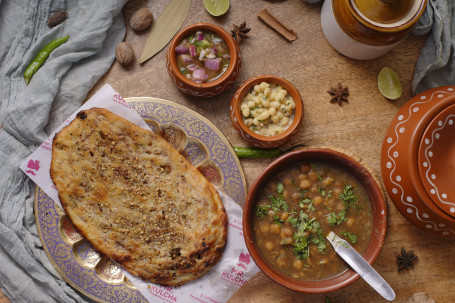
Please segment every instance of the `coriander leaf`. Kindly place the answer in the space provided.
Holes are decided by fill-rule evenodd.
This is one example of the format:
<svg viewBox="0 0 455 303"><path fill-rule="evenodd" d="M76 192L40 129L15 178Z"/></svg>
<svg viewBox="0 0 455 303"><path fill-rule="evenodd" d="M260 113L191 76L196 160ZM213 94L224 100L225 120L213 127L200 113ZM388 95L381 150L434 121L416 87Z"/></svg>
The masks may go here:
<svg viewBox="0 0 455 303"><path fill-rule="evenodd" d="M284 191L284 185L282 183L278 183L276 189L276 190L278 194L282 194Z"/></svg>
<svg viewBox="0 0 455 303"><path fill-rule="evenodd" d="M285 221L281 219L280 216L276 215L274 215L273 218L273 222L277 224L281 227L283 222Z"/></svg>
<svg viewBox="0 0 455 303"><path fill-rule="evenodd" d="M358 197L355 196L353 192L353 188L352 185L346 185L343 192L339 194L339 199L343 201L344 204L346 209L347 209L350 207L356 208L356 204L358 201Z"/></svg>
<svg viewBox="0 0 455 303"><path fill-rule="evenodd" d="M260 217L260 219L263 219L266 215L270 209L271 206L269 205L258 205L256 208L256 216Z"/></svg>
<svg viewBox="0 0 455 303"><path fill-rule="evenodd" d="M352 234L349 232L344 232L343 235L349 238L349 240L352 244L356 244L357 242L357 236L353 234Z"/></svg>

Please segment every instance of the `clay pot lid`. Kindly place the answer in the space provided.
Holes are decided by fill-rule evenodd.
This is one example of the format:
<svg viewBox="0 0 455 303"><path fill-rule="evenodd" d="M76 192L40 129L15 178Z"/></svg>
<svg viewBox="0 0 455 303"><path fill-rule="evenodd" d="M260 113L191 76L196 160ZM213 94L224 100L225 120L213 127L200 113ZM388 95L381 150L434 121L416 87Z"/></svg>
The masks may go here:
<svg viewBox="0 0 455 303"><path fill-rule="evenodd" d="M428 195L439 208L452 217L455 217L455 120L455 103L438 113L432 121L428 125L421 139L418 153L418 166L421 180Z"/></svg>
<svg viewBox="0 0 455 303"><path fill-rule="evenodd" d="M346 0L352 7L354 15L360 22L369 27L371 26L381 28L385 30L388 28L393 29L412 26L418 20L426 5L426 0Z"/></svg>

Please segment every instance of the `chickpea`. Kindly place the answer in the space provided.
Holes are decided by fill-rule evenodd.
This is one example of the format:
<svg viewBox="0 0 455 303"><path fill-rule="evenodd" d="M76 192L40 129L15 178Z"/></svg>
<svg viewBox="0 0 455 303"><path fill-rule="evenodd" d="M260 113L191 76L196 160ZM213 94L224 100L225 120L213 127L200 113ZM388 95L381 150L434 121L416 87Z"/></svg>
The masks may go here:
<svg viewBox="0 0 455 303"><path fill-rule="evenodd" d="M293 264L293 265L295 269L300 270L303 268L304 264L302 260L298 259L296 259Z"/></svg>
<svg viewBox="0 0 455 303"><path fill-rule="evenodd" d="M274 124L275 122L275 124L279 122L280 120L280 118L278 116L274 115L272 115L271 119Z"/></svg>
<svg viewBox="0 0 455 303"><path fill-rule="evenodd" d="M274 223L275 224L271 224L270 228L270 232L276 234L280 233L280 227L279 225Z"/></svg>
<svg viewBox="0 0 455 303"><path fill-rule="evenodd" d="M247 106L250 108L254 107L256 104L254 103L256 102L252 100L247 102Z"/></svg>
<svg viewBox="0 0 455 303"><path fill-rule="evenodd" d="M258 93L262 90L261 89L260 85L255 85L254 87L254 91L257 93Z"/></svg>
<svg viewBox="0 0 455 303"><path fill-rule="evenodd" d="M281 230L280 235L282 239L286 238L287 237L291 237L293 234L293 229L289 227L283 227Z"/></svg>
<svg viewBox="0 0 455 303"><path fill-rule="evenodd" d="M259 126L261 124L258 118L259 117L255 117L253 120L253 124L256 126Z"/></svg>
<svg viewBox="0 0 455 303"><path fill-rule="evenodd" d="M334 179L330 177L326 178L325 178L322 183L323 183L324 186L328 186L333 183Z"/></svg>
<svg viewBox="0 0 455 303"><path fill-rule="evenodd" d="M312 183L310 180L306 179L302 180L301 179L299 186L302 189L307 189L311 187Z"/></svg>
<svg viewBox="0 0 455 303"><path fill-rule="evenodd" d="M243 108L242 111L242 115L245 117L249 117L250 113L250 109L246 107L247 108Z"/></svg>
<svg viewBox="0 0 455 303"><path fill-rule="evenodd" d="M270 251L274 249L274 245L271 241L267 241L265 244L265 246L266 250Z"/></svg>
<svg viewBox="0 0 455 303"><path fill-rule="evenodd" d="M314 171L310 171L308 175L310 179L310 180L314 182L318 180L318 174Z"/></svg>
<svg viewBox="0 0 455 303"><path fill-rule="evenodd" d="M259 227L260 232L265 234L269 233L270 229L270 226L266 223L262 224Z"/></svg>
<svg viewBox="0 0 455 303"><path fill-rule="evenodd" d="M270 104L270 101L266 99L263 98L261 102L262 106L268 108ZM266 112L268 112L267 110Z"/></svg>
<svg viewBox="0 0 455 303"><path fill-rule="evenodd" d="M313 202L314 206L318 206L319 205L323 202L323 198L321 196L317 196L313 198Z"/></svg>
<svg viewBox="0 0 455 303"><path fill-rule="evenodd" d="M279 267L283 267L286 263L285 258L283 256L279 256L276 261L276 263Z"/></svg>
<svg viewBox="0 0 455 303"><path fill-rule="evenodd" d="M288 245L292 244L294 240L292 239L294 238L288 237L284 238L283 238L280 243L280 245Z"/></svg>
<svg viewBox="0 0 455 303"><path fill-rule="evenodd" d="M302 198L301 197L300 193L297 192L295 193L291 196L292 201L297 202L301 201Z"/></svg>
<svg viewBox="0 0 455 303"><path fill-rule="evenodd" d="M290 213L284 212L283 212L280 217L280 219L284 221L288 218L289 214Z"/></svg>
<svg viewBox="0 0 455 303"><path fill-rule="evenodd" d="M273 107L269 108L268 112L269 111L271 116L275 115L276 111L276 108Z"/></svg>
<svg viewBox="0 0 455 303"><path fill-rule="evenodd" d="M355 222L355 218L351 217L346 221L346 224L350 227L352 227L353 226Z"/></svg>
<svg viewBox="0 0 455 303"><path fill-rule="evenodd" d="M287 189L284 189L282 195L285 200L287 200L289 197L289 193Z"/></svg>
<svg viewBox="0 0 455 303"><path fill-rule="evenodd" d="M334 188L333 191L334 194L337 198L339 195L340 194L344 191L341 189L341 188L337 187L338 188Z"/></svg>

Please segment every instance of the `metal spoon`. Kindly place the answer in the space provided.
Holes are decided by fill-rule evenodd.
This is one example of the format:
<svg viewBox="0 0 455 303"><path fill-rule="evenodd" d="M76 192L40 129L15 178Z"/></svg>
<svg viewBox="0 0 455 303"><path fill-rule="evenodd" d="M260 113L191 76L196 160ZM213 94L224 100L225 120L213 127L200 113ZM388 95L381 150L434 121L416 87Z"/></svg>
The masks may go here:
<svg viewBox="0 0 455 303"><path fill-rule="evenodd" d="M332 232L330 232L327 236L328 241L330 242L337 253L339 255L349 264L351 268L357 272L367 283L387 300L391 301L395 299L395 293L391 287L387 283L375 270L349 243Z"/></svg>

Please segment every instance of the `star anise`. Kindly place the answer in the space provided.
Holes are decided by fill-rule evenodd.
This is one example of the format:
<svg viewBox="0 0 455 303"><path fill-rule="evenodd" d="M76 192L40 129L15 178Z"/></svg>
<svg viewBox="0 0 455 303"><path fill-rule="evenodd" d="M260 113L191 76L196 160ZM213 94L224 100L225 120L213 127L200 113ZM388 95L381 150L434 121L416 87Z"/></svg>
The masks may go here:
<svg viewBox="0 0 455 303"><path fill-rule="evenodd" d="M247 33L252 29L247 27L246 26L246 22L243 22L238 26L234 24L233 25L233 29L231 30L231 34L238 43L240 43L242 39L244 39L248 38Z"/></svg>
<svg viewBox="0 0 455 303"><path fill-rule="evenodd" d="M340 82L339 82L337 87L333 87L329 90L327 91L332 97L330 101L330 103L338 103L340 107L341 106L343 102L349 103L348 102L349 90L347 86L343 88Z"/></svg>
<svg viewBox="0 0 455 303"><path fill-rule="evenodd" d="M415 255L413 250L406 252L406 251L402 246L401 251L401 252L397 257L396 261L398 265L398 270L399 272L404 269L409 269L409 268L414 266L414 262L418 257Z"/></svg>

